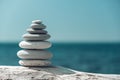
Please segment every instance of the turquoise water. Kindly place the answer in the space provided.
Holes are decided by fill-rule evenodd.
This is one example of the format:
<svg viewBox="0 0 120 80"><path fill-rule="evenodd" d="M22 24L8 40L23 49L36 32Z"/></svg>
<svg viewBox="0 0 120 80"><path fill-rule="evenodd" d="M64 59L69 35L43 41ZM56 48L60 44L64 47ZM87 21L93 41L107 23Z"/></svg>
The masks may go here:
<svg viewBox="0 0 120 80"><path fill-rule="evenodd" d="M49 49L48 50L52 52L54 56L51 61L52 61L53 65L59 65L70 68L77 70L84 71L92 72L103 73L111 73L120 74L120 43L88 43L53 43L53 46ZM18 62L19 58L16 55L17 51L20 50L18 43L0 43L0 65L11 65L16 66L14 65L19 65Z"/></svg>

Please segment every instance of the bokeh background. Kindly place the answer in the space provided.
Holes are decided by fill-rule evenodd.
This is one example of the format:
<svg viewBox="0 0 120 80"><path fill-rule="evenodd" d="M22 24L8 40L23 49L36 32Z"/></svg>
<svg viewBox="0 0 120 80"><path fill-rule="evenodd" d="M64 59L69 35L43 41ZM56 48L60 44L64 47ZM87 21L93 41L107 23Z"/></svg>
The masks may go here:
<svg viewBox="0 0 120 80"><path fill-rule="evenodd" d="M19 58L16 55L17 51L20 50L18 44L22 39L21 35L22 36L31 23L32 19L33 20L39 19L43 21L43 23L47 25L46 29L51 36L52 36L50 40L53 44L53 47L49 49L54 55L53 60L52 58L53 65L59 65L77 70L90 72L105 73L111 73L120 74L120 1L118 0L0 0L0 65L19 65L18 62Z"/></svg>

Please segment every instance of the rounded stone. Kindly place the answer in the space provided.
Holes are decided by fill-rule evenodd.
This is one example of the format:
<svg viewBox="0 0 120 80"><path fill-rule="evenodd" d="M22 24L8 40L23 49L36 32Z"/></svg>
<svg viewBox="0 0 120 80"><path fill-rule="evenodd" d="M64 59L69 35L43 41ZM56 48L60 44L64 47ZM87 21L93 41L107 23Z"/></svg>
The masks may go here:
<svg viewBox="0 0 120 80"><path fill-rule="evenodd" d="M47 31L42 29L43 30L38 30L40 29L36 30L31 28L28 28L27 31L28 33L35 34L47 34Z"/></svg>
<svg viewBox="0 0 120 80"><path fill-rule="evenodd" d="M35 39L35 41L39 40L40 41L41 40L43 40L41 41L46 40L50 38L50 35L48 34L27 34L29 33L23 35L23 37L24 39L30 41L34 41Z"/></svg>
<svg viewBox="0 0 120 80"><path fill-rule="evenodd" d="M50 61L46 60L20 60L19 63L21 66L37 66L35 67L40 66L48 66L52 63Z"/></svg>
<svg viewBox="0 0 120 80"><path fill-rule="evenodd" d="M50 42L46 41L21 41L19 44L20 47L26 49L46 49L50 47L51 47L52 44Z"/></svg>
<svg viewBox="0 0 120 80"><path fill-rule="evenodd" d="M41 24L43 22L40 20L36 20L32 21L33 25L34 23L37 24Z"/></svg>
<svg viewBox="0 0 120 80"><path fill-rule="evenodd" d="M52 55L49 51L43 50L21 50L17 52L17 56L22 59L49 59L53 56Z"/></svg>
<svg viewBox="0 0 120 80"><path fill-rule="evenodd" d="M34 29L45 29L47 27L43 24L31 24L30 27Z"/></svg>

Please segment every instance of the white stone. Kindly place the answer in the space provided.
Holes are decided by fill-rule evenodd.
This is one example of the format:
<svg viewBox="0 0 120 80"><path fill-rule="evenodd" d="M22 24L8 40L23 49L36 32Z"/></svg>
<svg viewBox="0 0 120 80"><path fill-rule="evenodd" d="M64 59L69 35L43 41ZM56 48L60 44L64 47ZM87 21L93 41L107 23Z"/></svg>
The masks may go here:
<svg viewBox="0 0 120 80"><path fill-rule="evenodd" d="M31 24L30 27L34 29L45 29L47 27L43 24Z"/></svg>
<svg viewBox="0 0 120 80"><path fill-rule="evenodd" d="M49 59L53 56L52 55L49 51L43 50L21 50L17 52L17 56L22 59Z"/></svg>
<svg viewBox="0 0 120 80"><path fill-rule="evenodd" d="M28 33L35 34L47 34L47 31L42 29L43 30L38 30L40 29L36 30L31 28L28 28L27 31Z"/></svg>
<svg viewBox="0 0 120 80"><path fill-rule="evenodd" d="M19 44L19 45L21 48L30 49L46 49L50 47L51 47L52 44L50 42L46 41L21 41Z"/></svg>
<svg viewBox="0 0 120 80"><path fill-rule="evenodd" d="M24 33L23 38L26 40L46 40L50 38L50 35L48 34L27 34L29 33L25 34Z"/></svg>
<svg viewBox="0 0 120 80"><path fill-rule="evenodd" d="M25 66L37 66L35 67L40 66L48 66L52 63L50 61L44 60L20 60L19 63L20 65Z"/></svg>
<svg viewBox="0 0 120 80"><path fill-rule="evenodd" d="M37 24L41 24L43 22L40 20L36 20L32 21L33 25L34 23Z"/></svg>

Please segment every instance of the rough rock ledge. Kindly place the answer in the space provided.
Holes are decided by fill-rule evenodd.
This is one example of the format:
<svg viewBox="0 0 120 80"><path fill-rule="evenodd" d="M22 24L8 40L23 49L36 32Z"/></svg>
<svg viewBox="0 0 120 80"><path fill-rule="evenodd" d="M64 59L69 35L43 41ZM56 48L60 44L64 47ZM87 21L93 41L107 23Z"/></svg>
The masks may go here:
<svg viewBox="0 0 120 80"><path fill-rule="evenodd" d="M77 71L62 67L57 66L57 67L52 66L48 67L29 67L13 66L0 66L0 80L120 80L120 75L110 74L102 74L90 73Z"/></svg>

